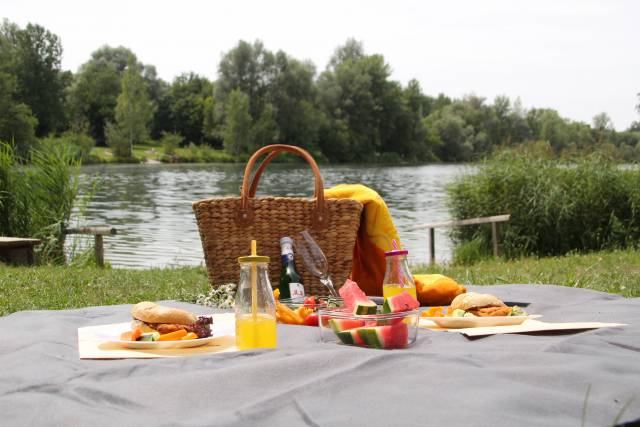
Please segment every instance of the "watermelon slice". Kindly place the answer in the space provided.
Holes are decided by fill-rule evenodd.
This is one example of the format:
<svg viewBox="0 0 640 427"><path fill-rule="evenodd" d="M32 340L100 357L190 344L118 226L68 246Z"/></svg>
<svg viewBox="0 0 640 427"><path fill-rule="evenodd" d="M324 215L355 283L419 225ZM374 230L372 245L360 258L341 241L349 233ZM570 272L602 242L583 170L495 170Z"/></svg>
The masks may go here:
<svg viewBox="0 0 640 427"><path fill-rule="evenodd" d="M378 337L376 333L376 328L380 327L364 327L357 330L359 336L366 346L376 348L383 348L383 343Z"/></svg>
<svg viewBox="0 0 640 427"><path fill-rule="evenodd" d="M375 348L384 348L388 349L395 348L405 348L408 344L408 326L404 323L399 323L394 325L371 327L363 327L354 330L358 332L359 336L367 346Z"/></svg>
<svg viewBox="0 0 640 427"><path fill-rule="evenodd" d="M351 312L354 309L356 301L365 301L369 299L363 291L359 287L356 282L349 279L347 279L343 286L338 291L343 300L345 309Z"/></svg>
<svg viewBox="0 0 640 427"><path fill-rule="evenodd" d="M365 345L364 341L360 337L357 328L348 330L337 332L338 337L343 343L353 345L353 344L361 346Z"/></svg>
<svg viewBox="0 0 640 427"><path fill-rule="evenodd" d="M384 300L383 308L382 309L383 313L393 313L413 310L418 308L420 305L418 301L406 291L401 292L403 293L389 297Z"/></svg>
<svg viewBox="0 0 640 427"><path fill-rule="evenodd" d="M331 318L328 323L329 327L335 332L337 333L348 330L364 326L364 321L360 320L352 319L343 319Z"/></svg>
<svg viewBox="0 0 640 427"><path fill-rule="evenodd" d="M360 315L365 315L376 314L377 310L377 306L372 300L368 300L366 301L356 301L355 306L353 310L353 314Z"/></svg>

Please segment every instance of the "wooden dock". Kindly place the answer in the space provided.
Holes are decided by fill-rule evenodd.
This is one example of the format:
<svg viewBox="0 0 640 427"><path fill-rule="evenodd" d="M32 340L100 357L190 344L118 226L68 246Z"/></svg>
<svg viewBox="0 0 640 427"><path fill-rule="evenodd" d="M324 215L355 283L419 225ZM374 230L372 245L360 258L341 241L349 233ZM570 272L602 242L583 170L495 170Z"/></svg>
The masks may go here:
<svg viewBox="0 0 640 427"><path fill-rule="evenodd" d="M510 220L510 214L509 214L486 217L482 217L460 220L456 220L423 224L411 227L410 230L426 229L428 230L429 248L429 262L434 265L435 261L435 228L440 227L452 227L474 225L491 224L493 252L494 256L499 256L499 243L498 224L501 222L506 222Z"/></svg>
<svg viewBox="0 0 640 427"><path fill-rule="evenodd" d="M2 260L10 263L21 264L32 264L35 262L34 247L42 243L40 239L29 238L7 237L2 236L0 239L0 260Z"/></svg>

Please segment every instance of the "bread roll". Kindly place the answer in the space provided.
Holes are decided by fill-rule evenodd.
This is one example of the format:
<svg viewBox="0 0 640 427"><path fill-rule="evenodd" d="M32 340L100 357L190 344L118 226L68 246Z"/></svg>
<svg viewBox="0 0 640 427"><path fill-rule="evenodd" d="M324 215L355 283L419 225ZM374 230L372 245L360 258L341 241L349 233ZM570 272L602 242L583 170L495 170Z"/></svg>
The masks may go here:
<svg viewBox="0 0 640 427"><path fill-rule="evenodd" d="M189 325L196 323L197 317L193 314L184 310L169 307L161 306L149 301L143 301L133 306L131 312L133 317L144 322L153 324L156 323L163 323Z"/></svg>
<svg viewBox="0 0 640 427"><path fill-rule="evenodd" d="M473 308L488 307L505 307L506 305L500 300L494 296L489 294L481 294L473 292L467 292L469 293L462 294L453 299L450 305L450 311L461 309L466 311Z"/></svg>

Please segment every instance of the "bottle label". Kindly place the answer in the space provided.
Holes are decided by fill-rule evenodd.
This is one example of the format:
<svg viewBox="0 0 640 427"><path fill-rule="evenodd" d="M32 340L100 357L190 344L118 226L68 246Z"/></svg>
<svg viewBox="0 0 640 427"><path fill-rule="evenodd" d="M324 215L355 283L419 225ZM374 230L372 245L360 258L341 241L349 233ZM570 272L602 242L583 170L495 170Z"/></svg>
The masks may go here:
<svg viewBox="0 0 640 427"><path fill-rule="evenodd" d="M305 296L304 288L302 284L293 282L289 284L290 294L290 295L292 299L299 298L304 298Z"/></svg>
<svg viewBox="0 0 640 427"><path fill-rule="evenodd" d="M281 261L283 265L286 265L289 261L293 261L294 257L292 253L287 253L289 254L282 254L281 257Z"/></svg>
<svg viewBox="0 0 640 427"><path fill-rule="evenodd" d="M287 254L293 254L293 248L291 243L283 243L285 244L281 244L281 253L283 256Z"/></svg>

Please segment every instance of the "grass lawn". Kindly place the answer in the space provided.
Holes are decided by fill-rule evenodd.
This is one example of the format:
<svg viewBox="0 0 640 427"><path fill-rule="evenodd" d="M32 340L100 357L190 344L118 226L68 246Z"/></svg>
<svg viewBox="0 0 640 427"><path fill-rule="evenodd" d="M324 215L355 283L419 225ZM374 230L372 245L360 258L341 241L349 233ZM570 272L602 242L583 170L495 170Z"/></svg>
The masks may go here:
<svg viewBox="0 0 640 427"><path fill-rule="evenodd" d="M89 306L134 303L143 300L159 300L170 299L194 302L198 294L207 293L208 281L204 268L192 267L172 269L135 270L89 267L65 267L49 266L27 267L11 267L0 264L0 316L22 310L45 309L62 309ZM540 259L528 258L513 261L495 260L486 260L470 266L440 265L426 267L414 266L413 271L445 274L464 284L542 283L581 287L633 297L640 297L640 250L626 250Z"/></svg>
<svg viewBox="0 0 640 427"><path fill-rule="evenodd" d="M511 261L499 259L487 259L471 265L451 265L417 266L411 270L415 273L439 273L455 278L459 283L481 285L514 283L551 284L582 288L618 294L628 297L640 297L640 250L626 250L599 252L588 254L572 254L560 257L536 258L529 257Z"/></svg>
<svg viewBox="0 0 640 427"><path fill-rule="evenodd" d="M168 269L137 270L89 267L44 266L30 267L8 267L0 264L0 315L5 315L15 311L41 309L63 309L89 306L134 303L144 300L162 300L171 299L194 302L198 294L207 292L209 287L205 269L196 267Z"/></svg>

